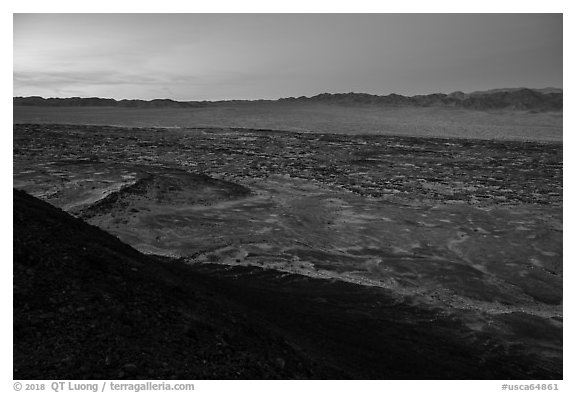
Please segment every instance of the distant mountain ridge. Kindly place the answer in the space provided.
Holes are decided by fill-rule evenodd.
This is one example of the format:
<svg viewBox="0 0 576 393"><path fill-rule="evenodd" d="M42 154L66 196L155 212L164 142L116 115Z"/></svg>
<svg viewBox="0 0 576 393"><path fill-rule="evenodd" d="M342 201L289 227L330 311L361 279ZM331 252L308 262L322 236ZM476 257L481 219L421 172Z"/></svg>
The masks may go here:
<svg viewBox="0 0 576 393"><path fill-rule="evenodd" d="M65 106L80 107L94 106L101 107L116 107L139 108L180 108L201 107L206 106L206 102L193 101L185 102L181 102L168 99L155 99L150 101L135 99L129 99L118 100L107 98L92 97L88 98L73 97L67 98L45 98L37 96L32 96L28 97L13 97L13 104L23 106L48 106L61 107Z"/></svg>
<svg viewBox="0 0 576 393"><path fill-rule="evenodd" d="M90 98L44 98L36 96L28 97L13 97L13 104L19 106L82 107L92 106L105 107L150 108L194 108L226 104L263 103L318 103L348 105L403 106L426 107L447 107L464 108L476 110L518 110L542 112L549 111L563 111L563 94L562 89L554 88L534 89L524 88L504 88L469 93L455 92L449 94L437 93L425 95L405 96L393 93L388 95L375 95L364 93L324 93L310 97L302 96L297 98L293 97L269 100L189 101L176 101L169 99L157 99L149 101L141 100L118 100L94 97Z"/></svg>
<svg viewBox="0 0 576 393"><path fill-rule="evenodd" d="M526 89L535 91L544 94L558 93L562 94L564 89L560 88L550 87L545 88L536 89L522 88L501 88L479 91L475 91L468 94L473 95L482 95L494 93L509 92L513 92Z"/></svg>

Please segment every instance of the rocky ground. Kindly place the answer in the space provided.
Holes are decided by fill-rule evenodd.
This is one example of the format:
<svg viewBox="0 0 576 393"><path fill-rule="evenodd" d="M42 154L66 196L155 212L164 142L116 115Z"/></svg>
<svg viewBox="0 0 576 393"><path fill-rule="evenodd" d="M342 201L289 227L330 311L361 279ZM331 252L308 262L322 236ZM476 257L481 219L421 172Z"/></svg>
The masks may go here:
<svg viewBox="0 0 576 393"><path fill-rule="evenodd" d="M261 130L215 129L168 129L24 124L14 126L14 185L110 233L148 256L137 254L165 276L181 280L171 285L202 293L200 303L211 301L218 292L216 308L224 304L248 316L244 321L264 323L255 327L279 335L300 359L286 372L287 359L279 354L269 364L285 365L264 375L246 374L251 378L291 377L415 378L558 378L562 369L562 143L291 133ZM49 321L66 301L52 295L56 307L47 302ZM106 364L109 372L120 370L129 360ZM99 333L122 331L114 321ZM128 271L137 283L143 267ZM215 315L214 326L233 326L236 322L219 321ZM83 298L76 306L83 311L92 300ZM101 276L103 281L118 280L118 274ZM236 377L215 369L213 376ZM213 351L208 343L201 362ZM54 236L44 244L64 241ZM79 253L80 267L88 257ZM240 365L246 358L232 358ZM29 286L27 296L36 296ZM148 368L158 371L158 362Z"/></svg>
<svg viewBox="0 0 576 393"><path fill-rule="evenodd" d="M558 370L492 338L489 333L471 338L462 322L435 310L414 307L398 301L381 289L325 280L308 279L257 268L230 268L220 265L189 265L143 255L110 235L20 191L14 191L14 379L213 379L326 378L423 379L452 379L559 378Z"/></svg>
<svg viewBox="0 0 576 393"><path fill-rule="evenodd" d="M555 142L510 141L366 135L310 134L262 130L130 128L72 125L14 125L15 184L44 186L47 197L61 188L58 183L74 181L76 187L101 187L99 183L107 181L106 172L125 170L128 177L135 166L176 167L222 179L240 182L277 175L290 176L313 181L366 196L449 202L465 202L473 204L533 204L562 206L562 144ZM49 175L52 183L38 178ZM87 168L87 173L82 173L82 166Z"/></svg>

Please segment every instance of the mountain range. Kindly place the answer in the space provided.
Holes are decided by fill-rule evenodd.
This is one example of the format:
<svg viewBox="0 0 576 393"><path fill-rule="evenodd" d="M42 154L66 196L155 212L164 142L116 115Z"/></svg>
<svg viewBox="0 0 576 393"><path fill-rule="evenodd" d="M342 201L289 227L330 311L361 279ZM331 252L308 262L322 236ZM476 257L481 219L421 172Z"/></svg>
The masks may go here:
<svg viewBox="0 0 576 393"><path fill-rule="evenodd" d="M17 106L81 107L92 106L103 107L148 108L194 108L221 105L256 103L312 103L357 106L367 105L378 106L446 107L461 108L476 110L512 110L542 112L553 111L563 111L563 89L553 88L534 89L524 88L504 88L469 93L455 92L448 94L438 93L423 95L406 96L392 93L388 95L376 95L364 93L324 93L309 97L304 96L283 98L276 100L253 100L203 101L177 101L169 99L155 99L150 101L133 99L129 100L125 99L121 100L94 97L88 98L73 97L69 98L45 98L37 96L23 97L13 97L13 104Z"/></svg>

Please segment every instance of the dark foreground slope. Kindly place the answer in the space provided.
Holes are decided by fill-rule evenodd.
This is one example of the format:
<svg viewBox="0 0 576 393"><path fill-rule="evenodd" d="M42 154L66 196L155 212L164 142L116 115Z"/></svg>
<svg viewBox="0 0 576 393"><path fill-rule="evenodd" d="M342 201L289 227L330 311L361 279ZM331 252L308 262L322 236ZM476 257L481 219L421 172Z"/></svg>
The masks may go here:
<svg viewBox="0 0 576 393"><path fill-rule="evenodd" d="M143 255L104 232L22 192L14 191L14 379L166 378L192 379L225 378L349 378L382 379L561 379L561 364L551 364L527 355L524 348L497 339L491 334L473 332L457 319L436 310L413 306L392 297L384 289L311 278L252 267L233 267L206 264L189 266L173 261L166 263Z"/></svg>
<svg viewBox="0 0 576 393"><path fill-rule="evenodd" d="M184 280L169 272L158 262L141 254L112 236L20 191L14 191L14 379L171 378L185 379L232 378L304 378L324 376L324 372L310 363L278 336L267 332L240 310L201 286L186 285Z"/></svg>

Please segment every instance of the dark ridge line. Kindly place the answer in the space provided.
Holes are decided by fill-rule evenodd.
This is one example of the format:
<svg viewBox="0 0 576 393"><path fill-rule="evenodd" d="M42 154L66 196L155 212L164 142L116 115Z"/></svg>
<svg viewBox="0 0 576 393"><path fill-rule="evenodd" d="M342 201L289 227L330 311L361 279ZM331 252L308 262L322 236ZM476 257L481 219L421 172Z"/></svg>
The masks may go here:
<svg viewBox="0 0 576 393"><path fill-rule="evenodd" d="M231 100L209 101L177 101L170 99L156 99L152 100L99 98L99 97L82 98L78 97L62 98L44 98L39 96L19 97L13 97L13 106L37 106L60 107L64 106L79 107L91 107L158 108L198 108L221 105L232 104L240 105L254 103L317 103L347 105L362 105L402 107L435 107L462 108L476 110L492 110L496 109L525 110L540 112L561 111L563 107L563 92L555 89L542 89L514 88L512 89L496 89L480 92L465 93L455 92L450 94L438 93L423 95L406 96L393 93L386 95L378 95L363 93L324 93L309 97L305 96L281 98L274 100Z"/></svg>

